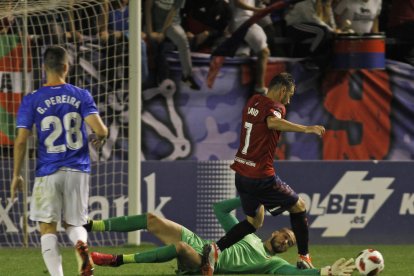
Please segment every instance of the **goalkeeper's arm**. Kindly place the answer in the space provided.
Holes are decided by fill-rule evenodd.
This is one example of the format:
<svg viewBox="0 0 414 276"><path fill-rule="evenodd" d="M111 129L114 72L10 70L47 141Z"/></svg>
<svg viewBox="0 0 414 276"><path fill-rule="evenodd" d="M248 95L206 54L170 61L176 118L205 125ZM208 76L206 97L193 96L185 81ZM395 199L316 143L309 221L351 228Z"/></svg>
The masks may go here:
<svg viewBox="0 0 414 276"><path fill-rule="evenodd" d="M343 276L352 275L353 271L355 270L354 259L350 257L349 261L344 258L339 258L330 268L330 266L322 268L321 271L320 275L325 276Z"/></svg>
<svg viewBox="0 0 414 276"><path fill-rule="evenodd" d="M223 229L227 232L235 225L239 223L238 219L233 215L229 212L231 212L235 209L241 206L241 202L239 197L238 197L218 202L213 205L213 209L216 216Z"/></svg>
<svg viewBox="0 0 414 276"><path fill-rule="evenodd" d="M226 233L234 226L239 223L239 221L234 215L230 214L233 210L241 206L241 202L239 197L235 198L218 202L213 205L214 212L219 222ZM264 208L262 205L258 208L257 213L257 218L261 217L261 221L263 221L264 217Z"/></svg>
<svg viewBox="0 0 414 276"><path fill-rule="evenodd" d="M299 269L295 266L287 264L280 267L274 274L281 275L299 275L297 276L305 275L309 275L332 276L351 276L355 268L354 264L354 260L352 258L346 261L344 257L335 262L332 266L328 266L320 269Z"/></svg>

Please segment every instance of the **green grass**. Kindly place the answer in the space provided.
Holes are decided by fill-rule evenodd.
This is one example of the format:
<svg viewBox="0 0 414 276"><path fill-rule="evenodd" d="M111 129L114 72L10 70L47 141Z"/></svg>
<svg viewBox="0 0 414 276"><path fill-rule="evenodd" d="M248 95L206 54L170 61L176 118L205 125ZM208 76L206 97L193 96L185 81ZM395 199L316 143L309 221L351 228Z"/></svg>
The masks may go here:
<svg viewBox="0 0 414 276"><path fill-rule="evenodd" d="M381 276L407 276L414 275L414 245L377 245L373 246L337 245L325 246L319 245L312 245L312 254L314 265L319 267L332 264L337 259L341 257L354 257L361 250L365 248L373 247L380 251L383 255L385 260L385 269ZM7 276L23 275L27 276L36 275L47 275L45 269L39 248L0 248L0 276ZM94 275L174 275L174 271L176 267L176 261L169 261L171 262L160 264L134 264L126 265L116 268L100 267L96 267ZM74 251L70 248L62 248L61 250L63 257L63 266L65 275L76 275L76 268L77 266ZM141 252L153 248L152 244L136 247L120 247L116 248L110 247L96 248L91 248L92 251L97 251L116 254ZM289 250L291 251L280 256L293 264L296 257L295 250Z"/></svg>

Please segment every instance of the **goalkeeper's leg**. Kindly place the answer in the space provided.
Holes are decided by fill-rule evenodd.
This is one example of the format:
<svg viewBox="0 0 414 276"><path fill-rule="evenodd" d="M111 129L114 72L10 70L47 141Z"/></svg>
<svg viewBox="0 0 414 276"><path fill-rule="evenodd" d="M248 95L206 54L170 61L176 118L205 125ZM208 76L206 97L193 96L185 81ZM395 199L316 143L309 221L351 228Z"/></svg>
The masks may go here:
<svg viewBox="0 0 414 276"><path fill-rule="evenodd" d="M128 232L138 230L147 229L147 214L141 214L143 215L126 216L116 217L103 220L89 220L87 224L82 226L89 232L91 231L102 232L106 231L111 232Z"/></svg>
<svg viewBox="0 0 414 276"><path fill-rule="evenodd" d="M139 263L160 263L165 262L178 258L181 264L184 264L186 268L188 268L191 270L195 270L199 269L201 262L201 257L191 246L184 242L180 241L176 243L151 250L133 254L126 254L114 255L102 253L94 252L93 251L91 255L93 260L96 265L105 266L109 266L116 267L124 264Z"/></svg>
<svg viewBox="0 0 414 276"><path fill-rule="evenodd" d="M151 213L148 213L140 215L116 217L103 220L91 220L83 226L89 231L127 232L146 229L147 230L165 244L172 244L181 241L181 236L182 226L170 220L163 218Z"/></svg>

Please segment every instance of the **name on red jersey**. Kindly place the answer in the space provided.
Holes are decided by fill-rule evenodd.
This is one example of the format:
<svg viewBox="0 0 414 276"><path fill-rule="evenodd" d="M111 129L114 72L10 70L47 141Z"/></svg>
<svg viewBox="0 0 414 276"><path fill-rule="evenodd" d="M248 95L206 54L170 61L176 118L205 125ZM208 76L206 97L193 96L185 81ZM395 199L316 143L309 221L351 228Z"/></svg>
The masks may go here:
<svg viewBox="0 0 414 276"><path fill-rule="evenodd" d="M251 115L252 115L256 117L259 113L259 110L251 107L248 107L248 113L246 114Z"/></svg>

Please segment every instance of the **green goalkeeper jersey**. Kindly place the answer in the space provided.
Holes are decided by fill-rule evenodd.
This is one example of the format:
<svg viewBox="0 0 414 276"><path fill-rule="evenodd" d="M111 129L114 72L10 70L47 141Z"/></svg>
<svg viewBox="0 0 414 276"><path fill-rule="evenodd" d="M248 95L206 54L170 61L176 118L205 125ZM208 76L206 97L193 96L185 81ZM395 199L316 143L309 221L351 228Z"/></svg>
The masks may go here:
<svg viewBox="0 0 414 276"><path fill-rule="evenodd" d="M261 239L254 234L249 234L240 241L223 251L220 255L215 269L215 273L220 274L264 274L287 275L320 275L319 269L299 269L289 264L288 262L281 258L276 256L272 256L268 254ZM239 222L236 217L231 214L231 211L239 207L241 203L239 198L235 198L216 203L213 208L216 216L223 229L227 232L235 225Z"/></svg>
<svg viewBox="0 0 414 276"><path fill-rule="evenodd" d="M249 234L240 241L223 251L219 256L215 269L215 274L263 274L286 275L320 275L319 269L299 269L291 265L283 259L276 256L272 256L268 254L261 239L254 234ZM230 212L240 206L240 202L239 198L235 198L219 202L214 205L214 211L217 218L223 228L226 232L239 222ZM205 240L186 228L182 226L182 236L181 240L190 245L195 251L201 255L205 244L211 243L211 241ZM187 268L178 259L178 274L199 274L199 271L192 271Z"/></svg>
<svg viewBox="0 0 414 276"><path fill-rule="evenodd" d="M277 270L285 265L289 265L289 263L282 259L276 256L270 256L265 249L262 240L252 233L239 242L223 251L220 255L215 269L215 273L220 274L276 274Z"/></svg>

